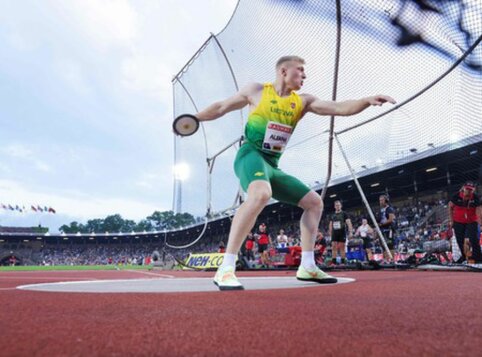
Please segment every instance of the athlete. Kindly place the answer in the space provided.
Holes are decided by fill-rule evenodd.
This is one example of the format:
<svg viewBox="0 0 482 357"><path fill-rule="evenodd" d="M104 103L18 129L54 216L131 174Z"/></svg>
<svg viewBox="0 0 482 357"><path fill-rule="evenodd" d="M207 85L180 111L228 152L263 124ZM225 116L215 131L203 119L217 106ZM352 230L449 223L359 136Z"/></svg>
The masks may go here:
<svg viewBox="0 0 482 357"><path fill-rule="evenodd" d="M342 204L340 200L336 200L334 203L335 213L331 216L329 224L329 234L331 238L332 250L332 264L336 264L337 260L336 259L339 252L341 259L341 264L345 264L346 256L346 234L348 229L348 235L349 239L352 239L353 233L353 226L351 220L347 214L342 209Z"/></svg>
<svg viewBox="0 0 482 357"><path fill-rule="evenodd" d="M271 83L250 83L230 98L213 104L198 113L196 117L201 121L213 120L221 117L227 113L249 105L250 112L245 129L245 142L238 151L234 164L234 169L243 189L247 192L247 199L238 209L233 219L224 260L215 275L214 282L221 290L242 290L243 286L235 276L235 260L243 241L253 227L259 214L272 197L279 201L301 207L304 211L300 221L302 256L301 263L296 275L297 279L322 283L336 283L337 279L322 271L316 266L314 258L314 244L323 208L323 204L320 196L295 177L286 174L278 168L278 162L295 128L304 115L309 112L321 115L347 116L357 114L371 106L379 106L385 103L396 103L393 98L383 95L377 95L355 100L349 100L341 102L324 101L311 94L298 94L306 79L304 60L297 56L280 57L276 64L276 80Z"/></svg>

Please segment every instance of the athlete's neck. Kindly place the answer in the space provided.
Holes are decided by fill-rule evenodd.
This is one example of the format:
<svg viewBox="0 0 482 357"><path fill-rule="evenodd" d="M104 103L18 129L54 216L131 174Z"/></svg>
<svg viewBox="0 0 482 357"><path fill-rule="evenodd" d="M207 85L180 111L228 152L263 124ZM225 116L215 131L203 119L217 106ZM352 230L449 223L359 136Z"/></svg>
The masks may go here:
<svg viewBox="0 0 482 357"><path fill-rule="evenodd" d="M281 97L285 97L291 95L291 93L293 90L294 89L289 87L289 86L282 82L277 79L273 83L273 87L277 94Z"/></svg>

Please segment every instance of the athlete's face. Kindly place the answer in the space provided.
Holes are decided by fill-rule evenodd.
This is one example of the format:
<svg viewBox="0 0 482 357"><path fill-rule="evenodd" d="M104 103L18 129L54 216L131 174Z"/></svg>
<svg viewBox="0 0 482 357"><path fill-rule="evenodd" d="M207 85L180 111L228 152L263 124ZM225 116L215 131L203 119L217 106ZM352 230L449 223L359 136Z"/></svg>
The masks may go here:
<svg viewBox="0 0 482 357"><path fill-rule="evenodd" d="M336 211L340 211L342 207L341 203L340 202L336 202L334 205Z"/></svg>
<svg viewBox="0 0 482 357"><path fill-rule="evenodd" d="M302 63L295 61L289 61L284 64L281 70L284 77L285 82L288 86L294 90L299 90L303 86L306 75L304 70L304 66Z"/></svg>
<svg viewBox="0 0 482 357"><path fill-rule="evenodd" d="M386 198L384 196L380 196L379 198L379 202L381 207L385 207L386 205Z"/></svg>
<svg viewBox="0 0 482 357"><path fill-rule="evenodd" d="M367 220L366 219L362 219L362 225L366 225L367 224Z"/></svg>

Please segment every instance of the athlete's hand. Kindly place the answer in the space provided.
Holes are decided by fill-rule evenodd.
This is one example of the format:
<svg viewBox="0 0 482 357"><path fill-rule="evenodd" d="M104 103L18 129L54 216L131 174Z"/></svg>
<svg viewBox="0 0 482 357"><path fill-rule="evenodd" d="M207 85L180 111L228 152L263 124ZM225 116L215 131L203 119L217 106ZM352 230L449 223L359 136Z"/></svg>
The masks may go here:
<svg viewBox="0 0 482 357"><path fill-rule="evenodd" d="M369 97L367 99L370 105L375 106L380 106L385 103L397 104L396 103L396 102L392 97L384 95L377 95Z"/></svg>

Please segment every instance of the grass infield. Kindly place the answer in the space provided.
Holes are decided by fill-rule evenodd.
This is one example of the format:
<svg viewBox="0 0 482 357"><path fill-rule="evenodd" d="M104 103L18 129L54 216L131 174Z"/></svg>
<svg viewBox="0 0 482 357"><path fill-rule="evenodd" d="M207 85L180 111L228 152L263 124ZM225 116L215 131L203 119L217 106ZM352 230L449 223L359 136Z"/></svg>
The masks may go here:
<svg viewBox="0 0 482 357"><path fill-rule="evenodd" d="M84 265L80 266L61 265L57 266L4 266L0 267L0 272L13 271L56 271L79 270L81 271L92 270L147 270L149 266L131 265Z"/></svg>

